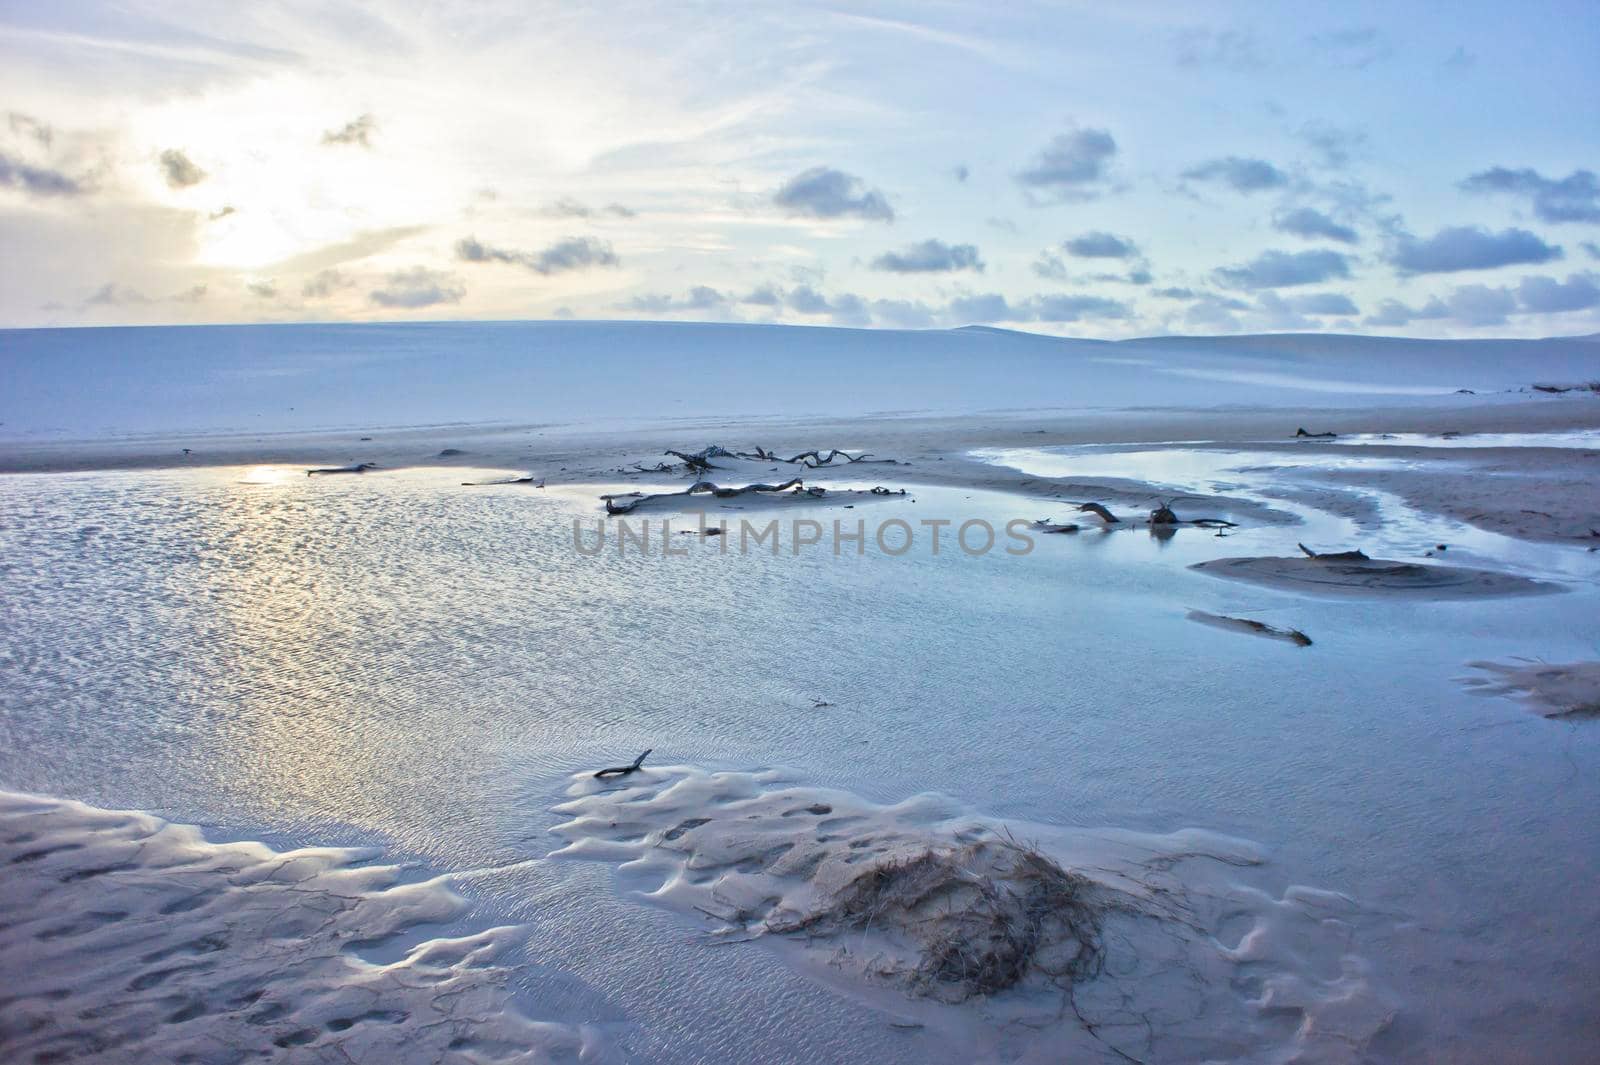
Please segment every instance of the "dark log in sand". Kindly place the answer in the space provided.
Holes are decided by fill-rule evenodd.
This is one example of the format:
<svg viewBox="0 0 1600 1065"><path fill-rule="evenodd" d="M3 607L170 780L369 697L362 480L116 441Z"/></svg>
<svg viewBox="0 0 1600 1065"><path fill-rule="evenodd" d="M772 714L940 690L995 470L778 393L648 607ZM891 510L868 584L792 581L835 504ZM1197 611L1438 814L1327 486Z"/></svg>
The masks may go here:
<svg viewBox="0 0 1600 1065"><path fill-rule="evenodd" d="M362 473L370 469L377 468L377 463L365 462L341 467L313 468L306 471L308 476L332 474L353 474Z"/></svg>
<svg viewBox="0 0 1600 1065"><path fill-rule="evenodd" d="M1295 435L1297 438L1316 439L1333 439L1337 437L1336 433L1331 431L1314 433L1308 432L1305 428L1299 427Z"/></svg>
<svg viewBox="0 0 1600 1065"><path fill-rule="evenodd" d="M826 493L824 488L805 488L802 479L797 477L779 485L753 484L740 487L721 487L709 481L698 481L682 491L650 494L634 493L601 495L608 514L617 515L630 513L643 504L659 500L707 494L719 499L733 498L749 493L763 493L772 494L792 491L818 497Z"/></svg>
<svg viewBox="0 0 1600 1065"><path fill-rule="evenodd" d="M854 456L843 450L835 448L824 453L817 449L804 451L788 458L783 458L770 450L757 446L753 452L734 452L734 457L756 461L777 462L787 464L799 464L812 469L834 464L841 457L847 464L863 463L886 464L898 464L894 459L873 459L867 451Z"/></svg>
<svg viewBox="0 0 1600 1065"><path fill-rule="evenodd" d="M641 770L643 761L654 749L646 749L630 765L606 768L596 772L592 775L598 779L602 779L614 776L626 776Z"/></svg>
<svg viewBox="0 0 1600 1065"><path fill-rule="evenodd" d="M488 486L499 485L530 484L537 488L545 488L545 482L543 478L534 478L531 474L523 476L493 480L485 482L462 482L462 486Z"/></svg>
<svg viewBox="0 0 1600 1065"><path fill-rule="evenodd" d="M1302 543L1296 543L1300 550L1309 558L1317 561L1330 562L1365 562L1371 559L1358 549L1349 551L1320 553L1312 551Z"/></svg>
<svg viewBox="0 0 1600 1065"><path fill-rule="evenodd" d="M1121 521L1105 507L1097 502L1085 502L1077 505L1077 509L1081 512L1088 512L1096 514L1107 524L1116 524Z"/></svg>
<svg viewBox="0 0 1600 1065"><path fill-rule="evenodd" d="M1311 646L1313 641L1300 630L1280 628L1252 619L1211 614L1200 610L1192 610L1187 614L1188 619L1216 627L1287 641L1301 647Z"/></svg>

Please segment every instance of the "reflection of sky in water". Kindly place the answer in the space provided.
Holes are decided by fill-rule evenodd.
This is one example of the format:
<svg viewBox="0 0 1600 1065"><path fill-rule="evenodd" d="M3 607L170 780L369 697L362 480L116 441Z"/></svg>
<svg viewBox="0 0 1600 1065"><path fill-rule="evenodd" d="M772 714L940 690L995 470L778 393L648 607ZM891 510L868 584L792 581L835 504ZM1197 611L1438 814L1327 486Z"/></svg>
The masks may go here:
<svg viewBox="0 0 1600 1065"><path fill-rule="evenodd" d="M1347 891L1368 907L1357 938L1405 997L1435 1004L1413 1022L1457 1026L1497 1002L1551 983L1593 985L1595 949L1572 955L1575 930L1600 928L1600 900L1586 889L1600 848L1600 731L1551 726L1504 700L1464 697L1456 680L1471 659L1521 655L1559 661L1595 656L1595 592L1472 603L1323 601L1217 580L1184 568L1207 557L1292 550L1299 527L1260 526L1221 538L1191 529L1162 544L1142 529L1041 538L1025 558L918 549L903 557L802 552L586 557L571 550L571 520L597 516L593 496L515 486L463 489L464 469L306 478L302 471L232 470L7 477L0 499L0 784L325 843L390 839L404 852L460 867L541 856L564 774L657 748L656 759L724 768L793 765L809 780L890 801L935 788L1003 817L1164 831L1194 825L1239 835L1274 848L1267 877ZM708 1057L796 1002L827 1008L768 958L688 943L683 924L598 897L609 881L589 866L533 862L491 892L508 919L536 921L548 956L578 972L591 965L647 1036L650 1061ZM933 519L1065 517L1058 506L991 493L919 487L910 497L848 512L811 508L817 520ZM1288 461L1277 454L1147 452L1148 459L1093 455L1103 476L1152 474L1171 484L1260 483L1245 466ZM1191 607L1304 629L1318 642L1306 650L1192 624ZM887 1049L880 1018L846 1010L839 1024L811 1038ZM674 980L618 985L605 959L652 956ZM1431 930L1421 937L1376 914L1398 914Z"/></svg>
<svg viewBox="0 0 1600 1065"><path fill-rule="evenodd" d="M1366 445L1371 444L1405 447L1475 448L1527 448L1536 447L1557 448L1600 449L1600 430L1576 430L1564 432L1517 433L1448 433L1432 434L1410 433L1384 434L1350 434L1342 435L1326 443Z"/></svg>

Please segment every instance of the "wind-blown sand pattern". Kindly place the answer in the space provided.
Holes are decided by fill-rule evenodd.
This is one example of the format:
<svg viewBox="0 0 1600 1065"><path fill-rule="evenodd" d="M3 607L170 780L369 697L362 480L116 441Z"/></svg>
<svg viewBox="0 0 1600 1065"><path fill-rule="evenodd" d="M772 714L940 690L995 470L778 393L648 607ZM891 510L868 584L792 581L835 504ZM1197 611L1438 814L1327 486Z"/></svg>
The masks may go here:
<svg viewBox="0 0 1600 1065"><path fill-rule="evenodd" d="M377 851L312 847L282 853L257 842L209 844L198 830L141 813L102 810L79 803L0 792L0 954L7 962L0 998L0 1047L7 1062L235 1062L258 1059L304 1062L529 1062L598 1060L602 1046L593 1031L523 1018L508 1002L501 956L522 942L521 930L510 926L422 942L388 962L367 961L361 956L413 929L459 916L465 905L439 878L405 884L398 866L369 864Z"/></svg>
<svg viewBox="0 0 1600 1065"><path fill-rule="evenodd" d="M1243 882L1242 874L1268 859L1252 844L1194 830L1159 836L1009 824L985 818L933 794L882 807L847 792L797 785L781 771L721 772L680 766L643 770L616 783L580 774L557 812L571 818L553 830L569 841L555 855L616 863L624 889L702 922L716 942L768 942L805 971L884 1010L896 1027L928 1027L966 1047L970 1060L1114 1060L1355 1061L1392 1013L1353 947L1356 902L1334 893L1292 886L1279 897ZM1016 868L1028 851L1058 865L1072 883L1068 928L1043 932L1039 962L1010 988L984 988L967 967L952 976L948 956L952 929L971 934L973 907L1013 904L1036 884ZM1080 965L1084 949L1104 949L1093 965Z"/></svg>
<svg viewBox="0 0 1600 1065"><path fill-rule="evenodd" d="M1476 661L1468 664L1488 675L1464 678L1462 682L1477 694L1514 696L1543 716L1551 718L1600 718L1600 662L1577 662L1562 664L1536 662L1502 663Z"/></svg>

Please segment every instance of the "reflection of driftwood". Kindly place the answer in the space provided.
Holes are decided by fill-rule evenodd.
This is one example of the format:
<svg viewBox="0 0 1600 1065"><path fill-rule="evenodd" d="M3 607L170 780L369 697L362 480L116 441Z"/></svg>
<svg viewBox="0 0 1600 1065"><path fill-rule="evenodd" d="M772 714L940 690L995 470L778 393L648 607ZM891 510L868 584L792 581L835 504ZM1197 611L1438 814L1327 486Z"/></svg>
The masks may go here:
<svg viewBox="0 0 1600 1065"><path fill-rule="evenodd" d="M652 749L647 749L639 755L631 765L607 768L597 771L592 775L596 778L601 779L614 776L626 776L641 770L642 764L647 756L652 753Z"/></svg>
<svg viewBox="0 0 1600 1065"><path fill-rule="evenodd" d="M1302 543L1296 544L1307 557L1317 561L1336 562L1361 562L1370 561L1370 558L1358 549L1349 551L1320 553L1312 551Z"/></svg>
<svg viewBox="0 0 1600 1065"><path fill-rule="evenodd" d="M362 473L370 469L378 467L376 463L365 462L341 467L313 468L306 471L308 476L326 474L357 473Z"/></svg>
<svg viewBox="0 0 1600 1065"><path fill-rule="evenodd" d="M1191 610L1187 615L1189 619L1216 627L1230 629L1287 641L1302 647L1311 646L1313 641L1300 630L1279 628L1257 620L1212 614L1198 610Z"/></svg>
<svg viewBox="0 0 1600 1065"><path fill-rule="evenodd" d="M462 486L490 486L497 485L530 484L538 488L545 488L544 478L536 478L529 474L515 477L498 479L485 482L462 482Z"/></svg>
<svg viewBox="0 0 1600 1065"><path fill-rule="evenodd" d="M1069 534L1078 532L1080 528L1078 524L1068 523L1060 524L1052 523L1045 519L1039 519L1030 525L1031 530L1046 534Z"/></svg>
<svg viewBox="0 0 1600 1065"><path fill-rule="evenodd" d="M627 514L643 504L659 500L705 494L721 499L731 498L750 493L779 493L789 491L820 497L827 491L822 488L805 488L801 478L794 478L780 485L754 484L741 487L720 487L709 481L698 481L683 491L651 494L633 493L605 495L601 496L609 515Z"/></svg>
<svg viewBox="0 0 1600 1065"><path fill-rule="evenodd" d="M1297 429L1295 436L1298 438L1319 439L1332 439L1337 437L1336 433L1330 431L1314 433L1308 431L1302 427Z"/></svg>

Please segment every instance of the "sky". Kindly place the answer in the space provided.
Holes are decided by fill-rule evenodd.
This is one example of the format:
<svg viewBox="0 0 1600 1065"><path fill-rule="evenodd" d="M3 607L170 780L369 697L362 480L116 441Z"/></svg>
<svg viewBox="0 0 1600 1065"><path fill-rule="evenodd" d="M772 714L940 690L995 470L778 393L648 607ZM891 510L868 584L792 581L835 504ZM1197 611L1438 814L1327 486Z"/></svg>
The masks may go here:
<svg viewBox="0 0 1600 1065"><path fill-rule="evenodd" d="M0 326L474 319L665 319L919 328L988 324L1085 338L1303 330L1442 337L1576 335L1600 331L1600 27L1594 3L971 3L960 0L872 3L684 3L70 2L0 2Z"/></svg>

